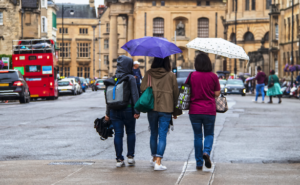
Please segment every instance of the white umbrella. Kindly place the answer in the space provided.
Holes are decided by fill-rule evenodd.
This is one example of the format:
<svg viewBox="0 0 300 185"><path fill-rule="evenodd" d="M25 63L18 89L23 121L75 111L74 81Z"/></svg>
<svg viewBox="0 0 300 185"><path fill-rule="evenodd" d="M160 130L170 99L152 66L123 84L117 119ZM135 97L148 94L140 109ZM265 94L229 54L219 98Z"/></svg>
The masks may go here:
<svg viewBox="0 0 300 185"><path fill-rule="evenodd" d="M186 48L191 48L202 51L207 53L211 53L229 58L235 58L240 59L249 60L249 56L246 53L243 48L235 44L221 38L196 38L188 43L186 46L188 47Z"/></svg>

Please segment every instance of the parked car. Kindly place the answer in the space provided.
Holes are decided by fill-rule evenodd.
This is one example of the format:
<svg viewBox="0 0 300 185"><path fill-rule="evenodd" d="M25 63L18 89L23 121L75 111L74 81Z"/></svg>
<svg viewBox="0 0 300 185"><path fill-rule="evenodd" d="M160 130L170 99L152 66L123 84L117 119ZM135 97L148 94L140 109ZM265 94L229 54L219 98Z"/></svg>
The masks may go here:
<svg viewBox="0 0 300 185"><path fill-rule="evenodd" d="M177 78L178 88L180 88L182 84L184 84L190 73L196 71L193 69L180 69L182 70L178 70L177 73Z"/></svg>
<svg viewBox="0 0 300 185"><path fill-rule="evenodd" d="M106 88L105 87L104 82L103 84L104 79L99 79L95 80L95 81L92 87L92 91L102 90Z"/></svg>
<svg viewBox="0 0 300 185"><path fill-rule="evenodd" d="M221 80L220 78L219 83L220 83L221 93L224 94L224 91L226 86L226 82L228 81L224 80Z"/></svg>
<svg viewBox="0 0 300 185"><path fill-rule="evenodd" d="M81 94L82 92L82 90L80 80L78 77L69 77L62 80L69 79L70 79L74 81L76 85L77 94Z"/></svg>
<svg viewBox="0 0 300 185"><path fill-rule="evenodd" d="M79 91L78 90L76 86L76 82L72 79L63 79L58 82L58 88L59 94L63 94L70 93L74 95L77 95Z"/></svg>
<svg viewBox="0 0 300 185"><path fill-rule="evenodd" d="M0 100L19 100L20 103L29 103L30 101L30 93L29 88L22 74L17 70L0 70Z"/></svg>
<svg viewBox="0 0 300 185"><path fill-rule="evenodd" d="M242 94L240 95L244 96L246 95L246 91L243 81L239 79L231 79L227 80L226 86L224 90L224 94Z"/></svg>
<svg viewBox="0 0 300 185"><path fill-rule="evenodd" d="M86 79L82 77L79 77L81 85L81 87L83 91L84 92L85 92L87 87L86 83Z"/></svg>

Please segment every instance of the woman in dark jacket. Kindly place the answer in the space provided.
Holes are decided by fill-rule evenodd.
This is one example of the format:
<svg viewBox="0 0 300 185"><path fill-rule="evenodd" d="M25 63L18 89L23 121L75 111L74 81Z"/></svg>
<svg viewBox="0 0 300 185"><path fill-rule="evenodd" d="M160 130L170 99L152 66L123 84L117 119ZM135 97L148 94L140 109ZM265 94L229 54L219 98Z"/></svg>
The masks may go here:
<svg viewBox="0 0 300 185"><path fill-rule="evenodd" d="M207 168L211 168L210 153L211 152L214 138L214 127L216 116L216 108L215 97L218 97L220 94L220 86L219 81L217 75L212 72L212 65L210 60L208 56L204 53L200 53L195 59L195 66L196 72L191 73L190 75L191 95L191 99L189 113L190 120L194 131L194 143L196 163L197 164L196 168L201 171L203 167L203 158L205 161L205 165ZM202 126L204 129L204 148L203 145L203 135ZM188 80L185 82L188 83Z"/></svg>
<svg viewBox="0 0 300 185"><path fill-rule="evenodd" d="M134 165L135 163L134 159L135 145L136 138L135 131L136 119L138 119L140 115L138 111L133 108L139 97L138 88L137 90L136 80L133 75L132 71L133 67L133 60L126 56L120 56L117 60L116 78L119 79L123 78L127 76L129 80L130 86L130 95L131 93L130 102L127 108L120 110L111 110L107 107L105 119L107 120L111 119L114 129L115 133L114 142L116 154L116 158L117 162L116 167L121 167L125 166L124 159L122 154L123 150L123 144L124 128L125 126L127 137L127 142L128 150L127 154L128 160L129 165ZM110 80L115 80L111 78Z"/></svg>
<svg viewBox="0 0 300 185"><path fill-rule="evenodd" d="M159 58L155 58L152 64L151 69L147 71L142 81L141 87L141 91L145 91L148 87L148 79L151 78L151 80L154 98L154 109L148 113L148 119L151 131L150 143L150 147L152 156L150 163L154 168L154 170L166 170L167 168L161 164L161 160L163 157L166 146L166 142L167 134L171 120L173 115L176 120L177 116L174 112L178 97L178 88L176 76L171 72L171 67L169 57L163 59Z"/></svg>

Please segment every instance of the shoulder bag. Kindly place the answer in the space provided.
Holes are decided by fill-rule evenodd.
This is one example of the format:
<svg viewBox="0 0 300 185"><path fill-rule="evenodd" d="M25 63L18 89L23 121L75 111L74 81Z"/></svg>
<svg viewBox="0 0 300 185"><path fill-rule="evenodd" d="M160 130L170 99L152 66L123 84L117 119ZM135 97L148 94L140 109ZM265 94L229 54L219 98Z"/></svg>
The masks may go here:
<svg viewBox="0 0 300 185"><path fill-rule="evenodd" d="M270 88L274 86L274 80L272 75L269 77L271 77L270 82L268 84L268 88Z"/></svg>
<svg viewBox="0 0 300 185"><path fill-rule="evenodd" d="M180 109L181 110L189 110L190 105L191 91L191 86L190 81L192 73L189 74L191 75L189 75L187 84L184 84L180 87L178 100L177 103L178 101L176 108Z"/></svg>
<svg viewBox="0 0 300 185"><path fill-rule="evenodd" d="M148 87L143 93L139 99L136 103L134 107L137 110L144 113L148 112L152 110L153 110L154 106L154 99L152 86L151 81L151 77L152 76L148 75Z"/></svg>
<svg viewBox="0 0 300 185"><path fill-rule="evenodd" d="M222 94L220 95L222 96L215 98L216 104L216 112L220 113L224 113L228 111L228 106L226 97Z"/></svg>

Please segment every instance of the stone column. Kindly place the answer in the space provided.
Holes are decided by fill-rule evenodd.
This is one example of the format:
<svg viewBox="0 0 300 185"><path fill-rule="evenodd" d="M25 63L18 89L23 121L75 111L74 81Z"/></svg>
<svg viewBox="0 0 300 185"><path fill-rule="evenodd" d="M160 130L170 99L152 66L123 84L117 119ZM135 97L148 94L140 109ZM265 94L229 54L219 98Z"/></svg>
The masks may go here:
<svg viewBox="0 0 300 185"><path fill-rule="evenodd" d="M110 25L109 42L109 75L110 77L113 73L113 61L117 59L118 55L118 50L117 46L118 38L117 19L118 15L116 14L112 14L114 15L110 15Z"/></svg>
<svg viewBox="0 0 300 185"><path fill-rule="evenodd" d="M133 30L134 32L133 27L133 15L132 14L128 14L128 25L127 29L128 27L127 38L127 42L133 39Z"/></svg>

